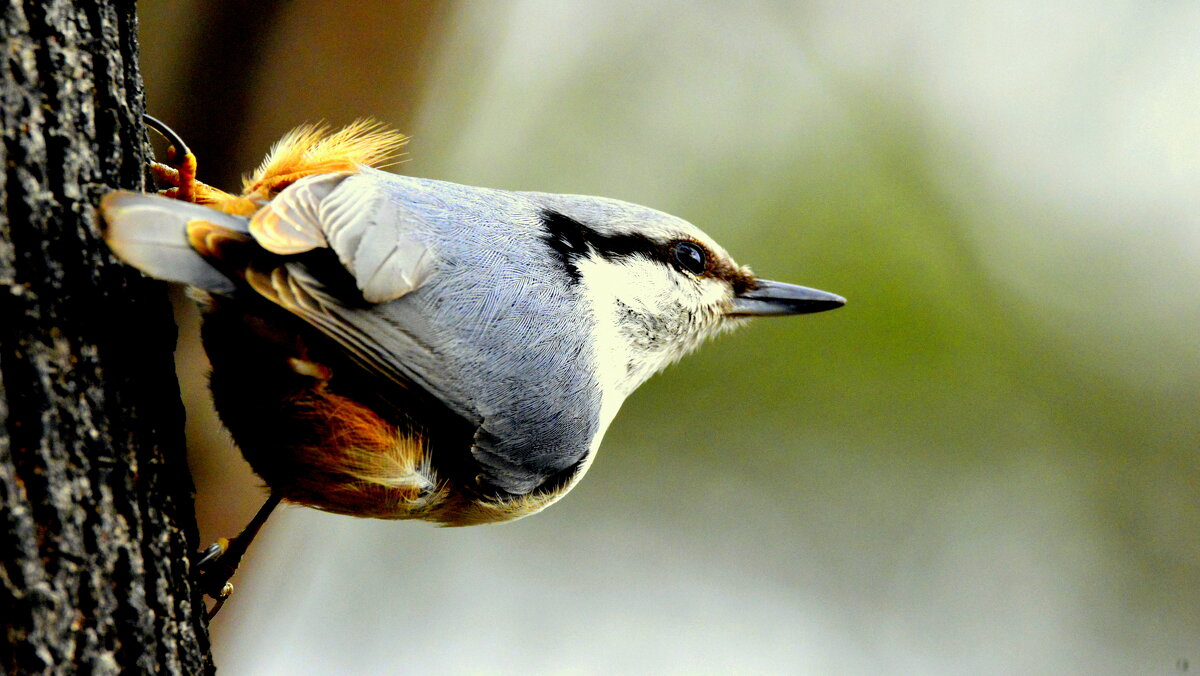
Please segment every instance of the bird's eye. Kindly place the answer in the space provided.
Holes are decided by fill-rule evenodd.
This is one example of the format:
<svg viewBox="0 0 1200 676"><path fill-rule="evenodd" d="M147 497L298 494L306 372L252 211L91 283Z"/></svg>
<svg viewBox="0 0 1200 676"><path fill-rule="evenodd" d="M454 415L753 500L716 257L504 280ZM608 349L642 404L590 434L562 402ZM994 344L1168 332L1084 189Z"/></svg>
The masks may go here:
<svg viewBox="0 0 1200 676"><path fill-rule="evenodd" d="M698 244L688 241L678 241L671 247L671 254L675 262L683 269L693 274L698 275L702 274L707 268L707 258L705 250Z"/></svg>

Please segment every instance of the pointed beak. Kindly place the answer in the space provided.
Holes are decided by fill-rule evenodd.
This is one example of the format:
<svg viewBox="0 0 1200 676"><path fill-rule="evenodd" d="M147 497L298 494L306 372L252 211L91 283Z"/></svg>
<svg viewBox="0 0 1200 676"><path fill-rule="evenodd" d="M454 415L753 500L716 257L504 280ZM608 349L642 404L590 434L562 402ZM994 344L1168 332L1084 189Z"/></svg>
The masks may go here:
<svg viewBox="0 0 1200 676"><path fill-rule="evenodd" d="M827 292L800 286L767 280L758 280L756 288L745 291L735 297L732 307L726 316L766 316L789 315L815 313L835 309L844 305L846 301L843 297Z"/></svg>

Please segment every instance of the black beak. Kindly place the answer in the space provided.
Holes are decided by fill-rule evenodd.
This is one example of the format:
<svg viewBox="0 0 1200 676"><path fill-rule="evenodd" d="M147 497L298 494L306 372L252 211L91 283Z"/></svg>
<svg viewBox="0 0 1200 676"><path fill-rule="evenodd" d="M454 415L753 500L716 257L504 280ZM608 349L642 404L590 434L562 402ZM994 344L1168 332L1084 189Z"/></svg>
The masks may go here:
<svg viewBox="0 0 1200 676"><path fill-rule="evenodd" d="M800 286L766 280L757 280L757 287L738 294L734 299L732 307L726 316L766 316L804 314L820 312L835 309L844 305L846 301L843 297L827 292Z"/></svg>

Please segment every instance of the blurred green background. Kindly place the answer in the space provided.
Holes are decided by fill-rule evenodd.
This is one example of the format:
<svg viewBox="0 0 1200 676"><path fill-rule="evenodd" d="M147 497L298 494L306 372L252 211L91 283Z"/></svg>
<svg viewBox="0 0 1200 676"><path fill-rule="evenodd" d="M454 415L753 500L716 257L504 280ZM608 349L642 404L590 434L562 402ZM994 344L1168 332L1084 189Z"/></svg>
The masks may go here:
<svg viewBox="0 0 1200 676"><path fill-rule="evenodd" d="M837 313L762 321L707 346L646 385L624 405L585 481L547 512L510 525L444 531L422 524L361 521L292 507L277 514L256 544L213 631L218 667L235 674L475 673L1172 674L1200 663L1200 365L1195 344L1200 333L1200 5L1183 2L842 2L718 3L650 2L294 2L145 3L140 10L149 108L177 128L198 153L201 179L229 188L256 164L274 139L300 122L374 116L413 135L403 173L492 187L603 195L650 205L692 220L763 276L827 289L850 299ZM190 314L185 312L181 363L204 538L234 534L264 495L210 412Z"/></svg>

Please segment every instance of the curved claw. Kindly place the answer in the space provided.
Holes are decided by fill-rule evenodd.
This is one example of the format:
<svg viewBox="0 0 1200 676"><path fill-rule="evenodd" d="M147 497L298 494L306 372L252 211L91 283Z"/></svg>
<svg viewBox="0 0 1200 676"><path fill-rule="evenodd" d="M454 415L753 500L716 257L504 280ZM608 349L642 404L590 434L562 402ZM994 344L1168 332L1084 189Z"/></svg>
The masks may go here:
<svg viewBox="0 0 1200 676"><path fill-rule="evenodd" d="M169 144L175 148L178 157L184 157L191 154L190 150L179 135L166 124L154 117L148 114L143 114L143 118L147 126L162 136Z"/></svg>
<svg viewBox="0 0 1200 676"><path fill-rule="evenodd" d="M162 136L169 144L166 155L167 163L151 162L151 169L155 179L173 187L160 191L160 194L187 202L196 202L197 185L203 185L196 181L197 159L177 133L163 122L147 114L143 114L143 118L148 127Z"/></svg>
<svg viewBox="0 0 1200 676"><path fill-rule="evenodd" d="M222 556L229 547L229 540L225 538L219 538L218 540L205 549L201 557L195 564L196 568L202 572L210 565Z"/></svg>

